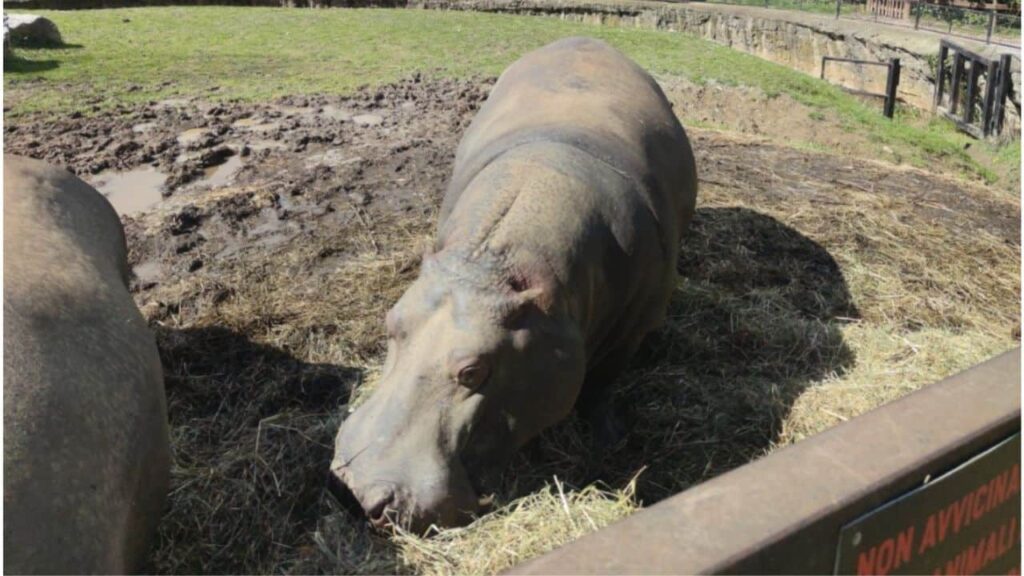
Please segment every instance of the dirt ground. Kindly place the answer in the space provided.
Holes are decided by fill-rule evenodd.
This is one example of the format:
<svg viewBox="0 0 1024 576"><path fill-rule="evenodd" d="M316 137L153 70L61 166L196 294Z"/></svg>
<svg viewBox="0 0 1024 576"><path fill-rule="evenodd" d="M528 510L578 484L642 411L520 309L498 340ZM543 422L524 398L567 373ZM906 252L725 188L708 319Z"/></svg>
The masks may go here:
<svg viewBox="0 0 1024 576"><path fill-rule="evenodd" d="M96 117L30 118L5 127L6 151L41 158L69 168L110 194L123 216L135 276L131 290L157 336L165 371L175 456L171 496L150 568L158 572L434 572L478 570L449 558L426 557L366 529L364 521L339 509L324 490L333 437L347 406L365 397L383 358L383 315L414 277L435 220L460 135L485 97L493 80L439 80L416 76L391 86L360 91L352 97L300 97L263 104L207 104L201 98L153 103ZM647 505L1011 346L1019 339L1020 206L1017 199L936 174L855 158L796 150L757 134L782 129L768 110L741 118L720 106L729 98L709 98L702 113L737 127L733 134L690 128L702 185L696 215L678 266L682 279L665 328L651 337L620 384L619 395L637 411L637 424L599 479L617 490L636 478L634 499ZM572 488L586 484L586 430L573 418L528 447L495 488L500 504L536 491L556 477Z"/></svg>

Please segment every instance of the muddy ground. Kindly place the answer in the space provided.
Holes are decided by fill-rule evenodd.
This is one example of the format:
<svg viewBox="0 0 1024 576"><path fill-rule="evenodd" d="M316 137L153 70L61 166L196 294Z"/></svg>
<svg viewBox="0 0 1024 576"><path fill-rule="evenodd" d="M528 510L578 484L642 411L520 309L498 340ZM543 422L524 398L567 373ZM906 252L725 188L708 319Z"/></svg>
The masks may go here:
<svg viewBox="0 0 1024 576"><path fill-rule="evenodd" d="M122 213L133 269L132 293L157 335L165 370L175 457L170 501L151 567L157 572L234 572L407 570L387 544L352 517L344 542L324 542L321 518L338 512L323 489L334 433L347 405L372 381L382 358L382 315L416 274L420 252L430 236L460 134L488 93L492 79L440 80L417 76L383 88L362 90L350 97L296 97L263 104L207 104L202 98L157 102L91 117L29 118L5 127L6 152L30 155L67 167L106 192ZM637 498L649 504L801 436L785 420L796 398L812 383L849 371L859 360L840 329L849 323L877 323L909 333L923 329L995 331L1008 338L1016 323L1017 280L961 280L1019 268L1019 204L1012 198L940 175L865 160L793 150L759 137L692 129L702 188L699 209L678 264L683 280L666 327L645 346L619 391L639 412L637 429L600 479L618 487L641 471ZM584 429L575 421L553 430L523 454L496 489L502 502L535 489L555 475L575 486L588 481ZM861 267L905 277L899 295L871 285ZM914 256L895 264L890 242ZM966 256L953 270L945 260L954 248Z"/></svg>

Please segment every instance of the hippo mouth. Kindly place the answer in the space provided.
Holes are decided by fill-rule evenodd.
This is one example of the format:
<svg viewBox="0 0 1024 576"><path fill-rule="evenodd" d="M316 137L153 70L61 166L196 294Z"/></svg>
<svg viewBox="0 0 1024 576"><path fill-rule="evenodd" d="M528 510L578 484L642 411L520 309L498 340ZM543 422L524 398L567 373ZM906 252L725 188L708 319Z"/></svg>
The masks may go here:
<svg viewBox="0 0 1024 576"><path fill-rule="evenodd" d="M349 474L346 468L331 470L328 475L327 486L328 492L343 509L354 518L365 518L374 528L383 529L389 527L398 516L398 512L391 506L394 500L393 496L376 500L368 509L349 486Z"/></svg>
<svg viewBox="0 0 1024 576"><path fill-rule="evenodd" d="M373 498L368 501L362 500L350 486L351 474L347 467L340 467L329 471L327 481L327 491L339 505L343 509L354 518L365 518L371 526L379 530L393 529L396 525L404 529L427 535L438 527L432 518L433 514L413 515L402 507L406 499L392 494L384 498ZM492 511L496 495L492 492L484 492L477 482L473 482L473 495L476 509L462 511L468 519Z"/></svg>
<svg viewBox="0 0 1024 576"><path fill-rule="evenodd" d="M339 506L349 514L354 517L364 516L365 512L356 496L343 480L341 475L332 470L327 473L327 488L328 492Z"/></svg>

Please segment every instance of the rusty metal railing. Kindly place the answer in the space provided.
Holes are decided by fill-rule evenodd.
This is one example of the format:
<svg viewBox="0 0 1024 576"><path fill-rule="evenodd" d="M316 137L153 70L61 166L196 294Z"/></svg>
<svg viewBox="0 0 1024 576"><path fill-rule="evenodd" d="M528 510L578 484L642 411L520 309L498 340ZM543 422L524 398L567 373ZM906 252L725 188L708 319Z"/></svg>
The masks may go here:
<svg viewBox="0 0 1024 576"><path fill-rule="evenodd" d="M891 119L894 114L901 69L900 58L892 58L887 62L880 62L827 56L823 56L821 65L820 78L825 80L826 62L833 62L850 63L860 65L882 66L887 68L886 92L882 94L848 88L844 86L839 86L845 91L852 94L874 97L878 97L884 99L883 115Z"/></svg>
<svg viewBox="0 0 1024 576"><path fill-rule="evenodd" d="M970 369L686 491L542 557L512 569L511 574L587 574L831 573L836 566L837 544L842 526L905 493L1020 431L1020 348Z"/></svg>
<svg viewBox="0 0 1024 576"><path fill-rule="evenodd" d="M1012 86L1012 54L1001 54L998 60L987 57L948 40L942 39L940 45L936 73L935 91L933 109L955 122L959 129L977 138L981 139L1002 133L1007 98ZM981 118L975 118L976 104L980 104ZM947 83L947 61L951 67L950 77Z"/></svg>

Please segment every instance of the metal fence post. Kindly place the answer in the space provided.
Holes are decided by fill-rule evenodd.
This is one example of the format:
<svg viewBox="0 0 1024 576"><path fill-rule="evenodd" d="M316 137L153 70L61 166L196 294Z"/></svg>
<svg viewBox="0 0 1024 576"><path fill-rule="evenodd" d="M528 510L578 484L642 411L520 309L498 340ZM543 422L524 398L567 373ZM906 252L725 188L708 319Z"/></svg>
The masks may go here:
<svg viewBox="0 0 1024 576"><path fill-rule="evenodd" d="M923 2L915 2L915 17L914 28L915 30L919 29L920 20L923 7Z"/></svg>
<svg viewBox="0 0 1024 576"><path fill-rule="evenodd" d="M947 59L948 51L948 47L942 40L940 47L936 72L936 88L934 101L932 107L933 111L940 105L944 91L945 83L945 66Z"/></svg>
<svg viewBox="0 0 1024 576"><path fill-rule="evenodd" d="M993 60L988 63L986 74L986 86L983 103L982 132L984 137L988 136L993 132L992 127L994 107L994 100L996 96L996 90L999 72L998 62Z"/></svg>
<svg viewBox="0 0 1024 576"><path fill-rule="evenodd" d="M992 11L989 15L989 19L988 23L986 39L986 44L990 44L992 36L996 18L996 12Z"/></svg>
<svg viewBox="0 0 1024 576"><path fill-rule="evenodd" d="M964 69L964 62L963 55L958 51L954 53L953 62L952 78L950 85L950 105L949 109L950 113L955 115L957 111L959 103L960 87L962 77Z"/></svg>
<svg viewBox="0 0 1024 576"><path fill-rule="evenodd" d="M892 58L889 65L886 89L886 97L884 109L884 115L888 118L893 118L894 114L895 106L897 95L897 90L900 74L900 58Z"/></svg>
<svg viewBox="0 0 1024 576"><path fill-rule="evenodd" d="M835 18L837 19L840 17L842 0L836 0L836 5Z"/></svg>
<svg viewBox="0 0 1024 576"><path fill-rule="evenodd" d="M965 124L971 124L974 118L974 106L977 95L978 81L980 74L980 70L977 59L971 59L970 66L966 78L967 82L965 99L964 120Z"/></svg>
<svg viewBox="0 0 1024 576"><path fill-rule="evenodd" d="M1004 54L1000 56L999 68L999 84L994 105L993 132L997 134L1001 133L1005 112L1005 102L1012 83L1011 54Z"/></svg>

